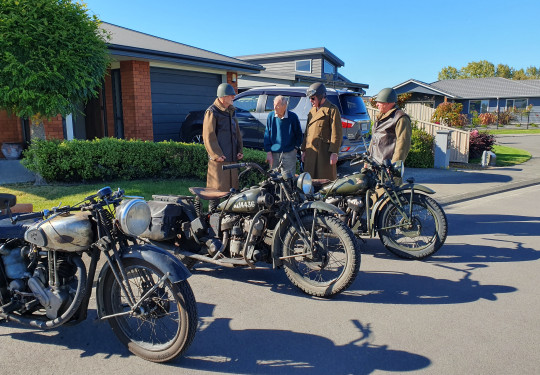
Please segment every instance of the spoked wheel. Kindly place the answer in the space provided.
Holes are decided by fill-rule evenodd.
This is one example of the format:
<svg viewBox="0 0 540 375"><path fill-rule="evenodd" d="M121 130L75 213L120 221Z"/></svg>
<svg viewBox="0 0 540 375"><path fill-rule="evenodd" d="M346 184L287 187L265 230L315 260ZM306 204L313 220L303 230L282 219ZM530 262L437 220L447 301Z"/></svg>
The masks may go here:
<svg viewBox="0 0 540 375"><path fill-rule="evenodd" d="M283 256L297 256L284 259L285 272L290 281L306 293L314 296L331 297L341 292L351 285L359 271L360 265L360 251L354 247L356 242L350 229L335 217L319 215L315 221L313 251L305 245L297 231L291 226L284 236L283 245ZM311 234L314 216L310 214L302 217L302 223L307 233Z"/></svg>
<svg viewBox="0 0 540 375"><path fill-rule="evenodd" d="M144 359L154 362L164 362L172 360L183 353L190 345L195 335L197 324L197 312L195 298L188 282L184 281L172 284L168 279L148 296L134 313L123 315L108 319L113 331L118 338L131 352ZM137 259L125 259L124 264L128 280L136 302L143 296L163 277L163 273L153 265L143 260ZM130 306L124 293L110 270L105 277L104 291L108 294L104 296L104 307L106 315L119 314L130 311Z"/></svg>
<svg viewBox="0 0 540 375"><path fill-rule="evenodd" d="M412 216L410 222L401 213L395 205L390 202L383 208L379 216L378 224L379 228L378 232L381 240L387 249L399 257L413 259L422 259L431 255L437 251L445 242L447 235L447 220L444 212L440 205L434 200L427 196L419 194L414 194L412 204ZM402 197L403 207L403 211L409 214L410 210L410 195L404 194Z"/></svg>

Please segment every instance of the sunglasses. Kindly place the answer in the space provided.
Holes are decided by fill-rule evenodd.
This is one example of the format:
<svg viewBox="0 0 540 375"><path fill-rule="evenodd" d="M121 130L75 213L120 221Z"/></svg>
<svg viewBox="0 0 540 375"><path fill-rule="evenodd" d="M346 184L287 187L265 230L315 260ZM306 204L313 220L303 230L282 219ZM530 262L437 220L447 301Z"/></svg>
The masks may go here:
<svg viewBox="0 0 540 375"><path fill-rule="evenodd" d="M310 101L314 101L316 98L317 97L314 96L310 97Z"/></svg>

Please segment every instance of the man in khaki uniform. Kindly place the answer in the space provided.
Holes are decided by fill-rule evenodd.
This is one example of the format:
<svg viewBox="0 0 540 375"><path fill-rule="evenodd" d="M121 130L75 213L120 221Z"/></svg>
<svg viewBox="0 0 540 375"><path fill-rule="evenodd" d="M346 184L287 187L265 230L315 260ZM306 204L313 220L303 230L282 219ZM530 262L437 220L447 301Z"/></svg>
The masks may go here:
<svg viewBox="0 0 540 375"><path fill-rule="evenodd" d="M232 188L238 189L238 169L222 170L222 166L237 162L243 158L243 147L242 138L237 119L235 115L235 108L232 104L236 93L233 87L227 83L223 83L218 86L217 93L217 98L205 113L203 124L203 141L209 157L207 180L207 188L214 188L221 191L228 191Z"/></svg>
<svg viewBox="0 0 540 375"><path fill-rule="evenodd" d="M380 112L377 116L372 129L372 138L369 149L370 153L374 159L380 163L384 160L389 159L394 163L399 160L405 162L411 146L411 142L412 130L411 121L408 115L396 106L397 98L397 93L391 88L385 88L379 92L376 97L377 107Z"/></svg>
<svg viewBox="0 0 540 375"><path fill-rule="evenodd" d="M304 140L301 147L302 153L302 160L304 163L304 171L309 172L313 179L326 179L335 180L337 176L337 167L338 153L341 146L342 138L342 127L339 109L326 98L326 89L323 83L315 83L310 86L306 92L306 96L310 98L312 106L307 118Z"/></svg>

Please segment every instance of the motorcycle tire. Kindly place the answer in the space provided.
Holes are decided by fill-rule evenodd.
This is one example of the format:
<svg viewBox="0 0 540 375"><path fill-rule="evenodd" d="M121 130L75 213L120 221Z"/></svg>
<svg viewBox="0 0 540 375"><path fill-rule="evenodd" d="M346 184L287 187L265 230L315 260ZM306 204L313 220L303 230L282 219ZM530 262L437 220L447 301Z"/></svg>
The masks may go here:
<svg viewBox="0 0 540 375"><path fill-rule="evenodd" d="M361 255L354 236L350 229L342 222L334 216L328 216L319 214L315 223L315 252L311 255L285 258L283 264L287 276L292 283L307 294L320 297L332 297L343 291L351 285L359 272ZM309 252L297 231L291 226L285 233L282 252L285 257L297 254L303 254ZM311 234L314 218L313 214L308 214L301 217L302 223L307 233Z"/></svg>
<svg viewBox="0 0 540 375"><path fill-rule="evenodd" d="M412 224L409 228L399 227L400 222L404 219L402 215L394 204L390 200L383 208L379 215L378 226L378 233L381 240L385 247L391 252L399 257L409 259L423 259L437 252L445 242L447 235L447 218L441 206L433 199L427 196L415 193L412 200L413 212ZM403 194L401 198L405 212L409 212L409 208L410 194Z"/></svg>
<svg viewBox="0 0 540 375"><path fill-rule="evenodd" d="M195 297L189 284L186 280L175 283L166 280L162 286L155 290L153 294L143 302L136 313L110 318L108 321L115 335L132 353L148 361L160 363L170 361L184 353L191 343L195 335L198 322L197 310ZM154 265L141 259L125 259L123 264L136 302L164 275ZM104 279L104 290L108 292L104 297L104 310L107 315L123 313L131 310L125 296L113 273L109 270Z"/></svg>

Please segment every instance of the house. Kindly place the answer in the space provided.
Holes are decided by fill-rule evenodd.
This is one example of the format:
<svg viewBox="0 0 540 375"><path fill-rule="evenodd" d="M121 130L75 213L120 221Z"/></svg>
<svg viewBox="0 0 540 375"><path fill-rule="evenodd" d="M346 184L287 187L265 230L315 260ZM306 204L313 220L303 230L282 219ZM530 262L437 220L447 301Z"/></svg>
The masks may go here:
<svg viewBox="0 0 540 375"><path fill-rule="evenodd" d="M505 111L512 108L523 109L530 105L532 106L532 112L540 112L540 80L512 80L500 77L442 80L429 84L415 79L411 79L393 87L398 94L411 93L412 97L408 102L422 103L435 109L442 102L447 101L461 103L463 107L462 113L470 115L474 111L479 113Z"/></svg>
<svg viewBox="0 0 540 375"><path fill-rule="evenodd" d="M264 86L308 86L315 82L322 82L329 87L341 89L346 89L364 94L369 85L360 83L354 83L338 72L338 68L344 66L344 62L324 47L279 52L240 56L235 57L241 60L264 67L264 71L241 74L238 78L238 87L240 92L253 88Z"/></svg>
<svg viewBox="0 0 540 375"><path fill-rule="evenodd" d="M208 107L215 99L217 86L223 82L229 82L237 89L237 79L239 75L256 73L265 68L252 63L107 23L102 23L101 27L110 33L111 37L108 47L112 62L98 98L90 100L82 110L85 116L59 116L44 123L46 138L73 139L90 139L105 137L111 137L160 141L165 140L179 140L178 130L188 112ZM28 120L20 119L0 110L0 143L29 141L30 136Z"/></svg>

